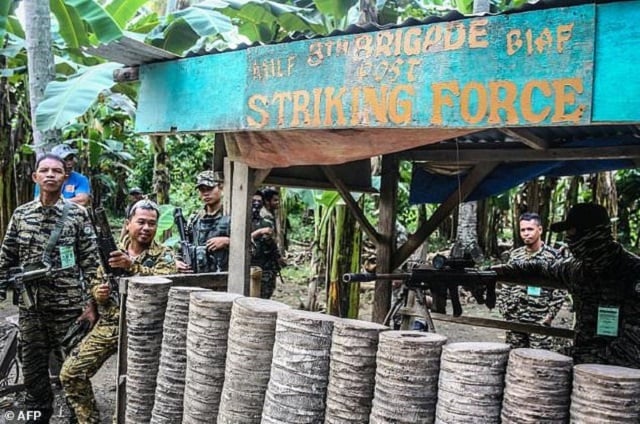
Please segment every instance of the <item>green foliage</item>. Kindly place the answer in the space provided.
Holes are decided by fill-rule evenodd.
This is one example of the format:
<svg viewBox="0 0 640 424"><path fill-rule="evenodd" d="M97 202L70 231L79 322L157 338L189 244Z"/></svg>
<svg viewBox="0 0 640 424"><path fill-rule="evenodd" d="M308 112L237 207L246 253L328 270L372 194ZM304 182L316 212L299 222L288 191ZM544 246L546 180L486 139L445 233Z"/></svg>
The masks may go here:
<svg viewBox="0 0 640 424"><path fill-rule="evenodd" d="M98 95L115 84L113 80L113 71L122 65L114 63L106 63L101 65L85 68L79 73L65 81L54 81L48 84L45 93L45 98L38 106L36 114L36 127L43 131L48 129L61 128L73 119L84 114L96 100Z"/></svg>
<svg viewBox="0 0 640 424"><path fill-rule="evenodd" d="M3 40L8 24L9 12L11 11L13 2L12 0L0 0L0 40Z"/></svg>

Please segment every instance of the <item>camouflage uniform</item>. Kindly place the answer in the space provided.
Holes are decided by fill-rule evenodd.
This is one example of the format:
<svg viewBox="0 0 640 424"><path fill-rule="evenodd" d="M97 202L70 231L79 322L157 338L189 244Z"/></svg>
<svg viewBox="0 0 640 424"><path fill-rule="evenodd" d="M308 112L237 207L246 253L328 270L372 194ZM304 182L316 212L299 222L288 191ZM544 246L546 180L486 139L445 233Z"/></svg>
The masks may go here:
<svg viewBox="0 0 640 424"><path fill-rule="evenodd" d="M186 232L189 239L196 247L196 259L198 262L198 272L226 272L228 269L229 249L227 248L210 251L206 249L206 241L211 238L222 236L230 237L230 217L223 215L221 209L212 214L207 213L204 208L192 215L188 222Z"/></svg>
<svg viewBox="0 0 640 424"><path fill-rule="evenodd" d="M79 424L92 423L100 424L100 418L90 380L97 372L108 358L117 352L118 334L119 308L111 297L106 303L97 305L100 317L93 329L73 351L64 363L60 375L60 380L63 385L66 397L75 410ZM177 272L173 252L169 249L153 241L150 247L135 259L132 265L129 269L130 275L165 275ZM91 281L91 292L93 297L100 284L106 281L103 269L99 267L97 278ZM126 236L121 243L121 248L126 252L130 242Z"/></svg>
<svg viewBox="0 0 640 424"><path fill-rule="evenodd" d="M276 277L280 269L280 265L279 260L281 257L276 240L276 235L275 220L273 214L268 211L263 207L260 211L258 217L252 218L252 232L261 228L271 228L274 232L269 235L262 235L253 240L251 266L258 266L262 269L261 288L260 298L270 299L275 289L276 283Z"/></svg>
<svg viewBox="0 0 640 424"><path fill-rule="evenodd" d="M566 296L566 292L559 290L554 290L532 286L505 286L499 290L497 298L497 307L505 320L515 322L539 324L548 318L553 319L559 311ZM554 337L533 333L531 334L513 331L506 331L506 342L514 348L527 348L552 349L554 345ZM529 261L533 260L550 264L555 262L558 258L557 251L544 244L535 252L529 252L525 246L513 250L509 257L509 264L518 261Z"/></svg>
<svg viewBox="0 0 640 424"><path fill-rule="evenodd" d="M640 258L624 249L612 239L610 225L606 224L593 228L588 233L574 239L567 238L573 257L549 265L533 261L518 261L497 268L501 279L512 280L537 277L556 280L564 284L572 294L576 316L573 356L576 363L601 363L636 368L640 368ZM602 318L599 330L599 314Z"/></svg>
<svg viewBox="0 0 640 424"><path fill-rule="evenodd" d="M62 266L61 254L68 258L72 255L75 265L62 271L55 276L28 283L34 288L35 308L27 309L21 299L19 306L19 324L21 343L22 367L26 389L25 406L26 410L40 410L42 414L41 422L48 422L52 411L53 394L49 380L49 358L52 351L62 361L60 343L70 326L81 313L83 307L81 273L88 279L95 277L98 260L95 236L87 212L82 206L60 199L54 206L46 207L37 199L18 207L11 218L0 252L0 280L6 279L8 268L21 265L26 268L43 268L43 253L58 220L62 216L65 203L68 209L61 234L50 254L51 264L54 269Z"/></svg>

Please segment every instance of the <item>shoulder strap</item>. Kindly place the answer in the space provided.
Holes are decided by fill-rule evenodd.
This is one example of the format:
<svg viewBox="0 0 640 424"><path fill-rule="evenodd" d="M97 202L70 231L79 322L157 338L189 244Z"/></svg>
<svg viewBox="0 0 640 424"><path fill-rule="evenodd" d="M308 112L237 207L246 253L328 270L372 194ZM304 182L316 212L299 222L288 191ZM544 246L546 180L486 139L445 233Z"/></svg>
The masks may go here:
<svg viewBox="0 0 640 424"><path fill-rule="evenodd" d="M69 210L71 205L69 201L63 200L64 204L62 214L57 221L55 226L51 234L42 256L42 262L48 266L52 266L51 253L59 238L63 229L64 223L68 215Z"/></svg>

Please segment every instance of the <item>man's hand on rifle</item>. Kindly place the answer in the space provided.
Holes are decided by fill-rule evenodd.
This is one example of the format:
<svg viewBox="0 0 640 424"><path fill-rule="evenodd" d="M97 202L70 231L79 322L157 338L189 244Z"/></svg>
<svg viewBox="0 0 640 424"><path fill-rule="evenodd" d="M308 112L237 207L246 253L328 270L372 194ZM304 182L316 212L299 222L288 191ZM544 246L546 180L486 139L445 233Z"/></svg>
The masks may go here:
<svg viewBox="0 0 640 424"><path fill-rule="evenodd" d="M133 265L133 260L127 253L117 250L110 253L110 256L108 261L109 265L113 268L117 268L128 269Z"/></svg>
<svg viewBox="0 0 640 424"><path fill-rule="evenodd" d="M86 305L82 313L76 321L78 322L86 320L90 323L92 329L98 319L97 305L94 300L90 300Z"/></svg>
<svg viewBox="0 0 640 424"><path fill-rule="evenodd" d="M194 272L192 268L185 262L177 259L176 261L176 265L177 269L180 273L192 273Z"/></svg>
<svg viewBox="0 0 640 424"><path fill-rule="evenodd" d="M230 238L226 236L216 236L218 237L213 237L207 240L206 242L206 246L207 250L212 251L223 249L228 247L230 242Z"/></svg>
<svg viewBox="0 0 640 424"><path fill-rule="evenodd" d="M94 296L97 302L100 303L104 303L108 300L111 293L110 287L108 283L101 283L95 290Z"/></svg>

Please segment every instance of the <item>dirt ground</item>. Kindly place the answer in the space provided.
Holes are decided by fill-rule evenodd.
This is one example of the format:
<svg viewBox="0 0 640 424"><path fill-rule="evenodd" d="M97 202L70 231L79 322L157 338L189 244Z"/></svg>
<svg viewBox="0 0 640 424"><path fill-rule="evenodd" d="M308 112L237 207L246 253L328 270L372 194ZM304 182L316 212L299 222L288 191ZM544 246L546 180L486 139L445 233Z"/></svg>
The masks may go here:
<svg viewBox="0 0 640 424"><path fill-rule="evenodd" d="M115 394L116 360L115 354L102 368L92 380L95 394L101 414L101 424L111 423L115 407ZM504 330L441 322L435 322L437 332L446 336L450 342L468 341L485 342L504 342L505 334ZM303 283L298 283L289 279L285 284L279 281L273 299L287 304L295 308L299 308L307 298L307 286ZM496 310L491 311L484 306L473 303L463 305L465 315L483 317L500 318ZM61 391L57 389L55 413L51 421L52 424L66 424L69 416L61 396ZM361 294L361 308L360 319L370 320L373 295L372 289L364 289ZM571 314L565 306L553 325L568 327L571 322ZM0 304L0 321L4 321L4 317L17 313L16 308L7 301ZM4 418L4 411L1 406L0 424L11 423ZM17 412L20 408L20 399L16 399L12 410ZM323 297L321 292L319 298Z"/></svg>

